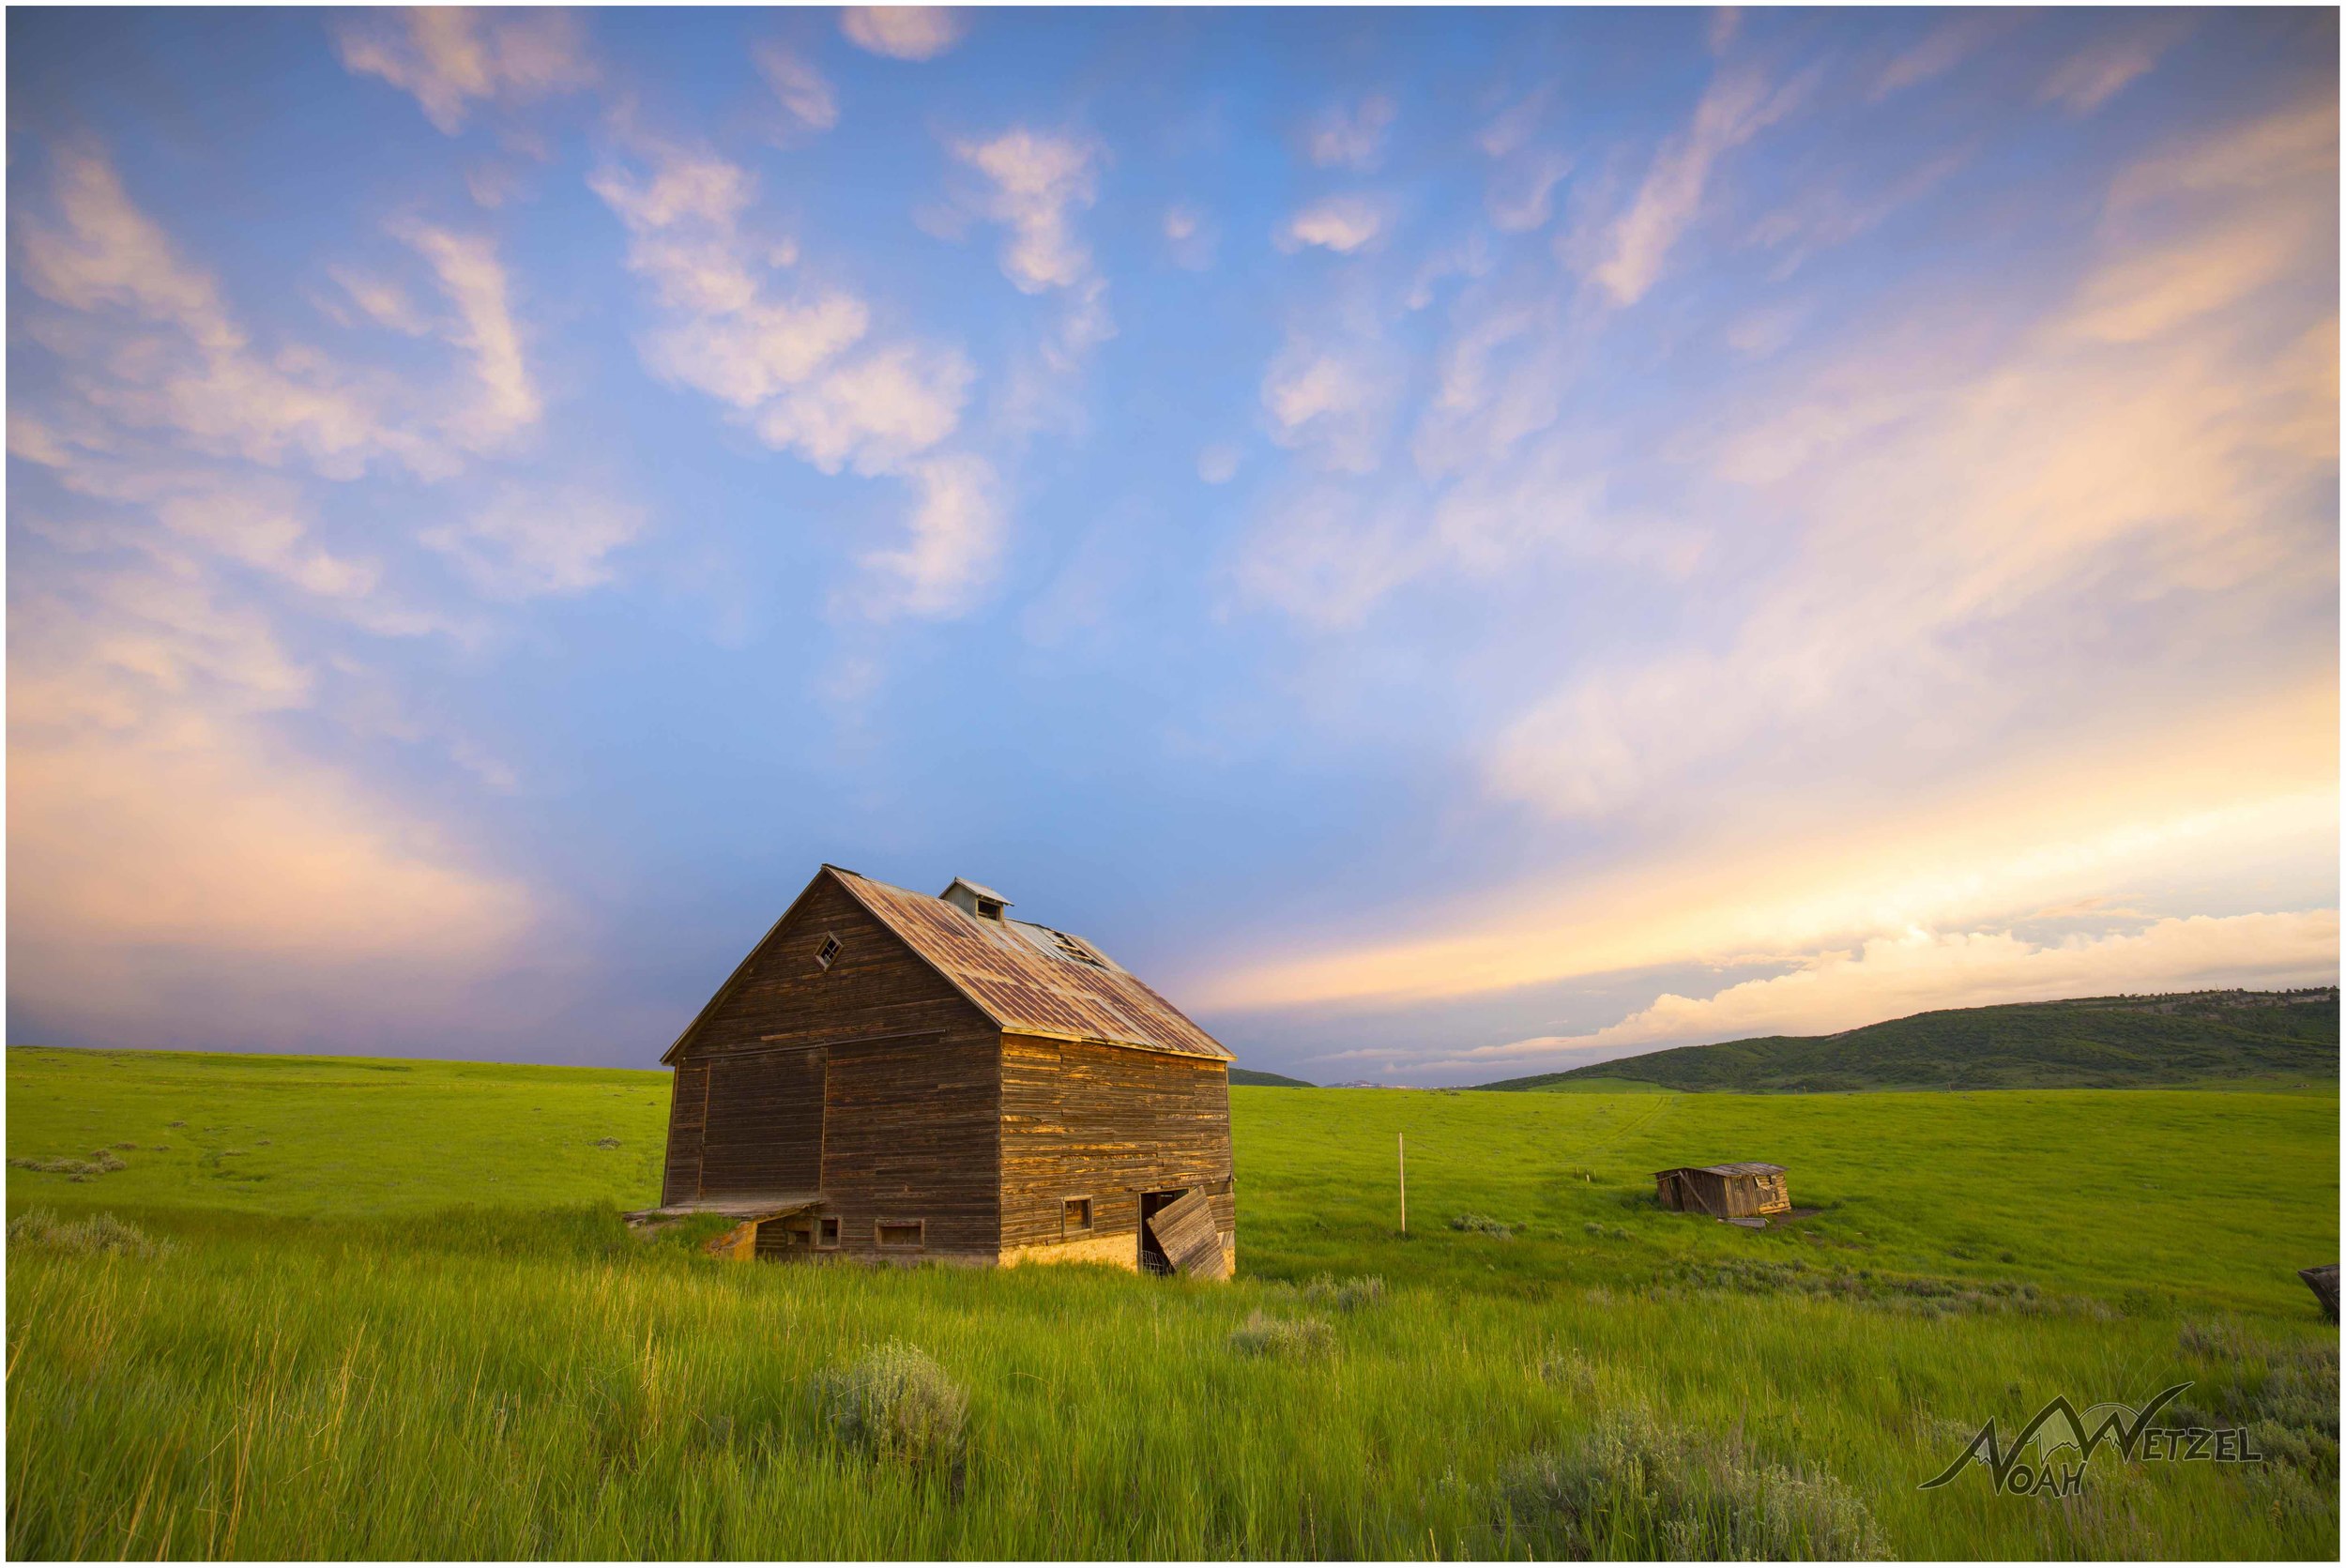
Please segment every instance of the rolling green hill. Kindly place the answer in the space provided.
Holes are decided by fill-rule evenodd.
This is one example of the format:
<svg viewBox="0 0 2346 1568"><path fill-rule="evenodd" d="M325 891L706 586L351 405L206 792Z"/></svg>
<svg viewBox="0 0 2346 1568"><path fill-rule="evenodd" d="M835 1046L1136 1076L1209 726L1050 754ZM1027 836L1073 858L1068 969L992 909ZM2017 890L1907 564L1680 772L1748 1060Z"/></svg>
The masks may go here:
<svg viewBox="0 0 2346 1568"><path fill-rule="evenodd" d="M1315 1088L1319 1087L1306 1081L1276 1073L1233 1066L1228 1071L1228 1082L1235 1087L1288 1088Z"/></svg>
<svg viewBox="0 0 2346 1568"><path fill-rule="evenodd" d="M1634 1080L1675 1089L1760 1092L2142 1087L2218 1084L2227 1080L2336 1083L2338 1075L2339 1006L2336 989L2286 992L2236 991L2089 998L1925 1012L1823 1037L1772 1037L1675 1049L1481 1086L1497 1090L1572 1089L1587 1080Z"/></svg>

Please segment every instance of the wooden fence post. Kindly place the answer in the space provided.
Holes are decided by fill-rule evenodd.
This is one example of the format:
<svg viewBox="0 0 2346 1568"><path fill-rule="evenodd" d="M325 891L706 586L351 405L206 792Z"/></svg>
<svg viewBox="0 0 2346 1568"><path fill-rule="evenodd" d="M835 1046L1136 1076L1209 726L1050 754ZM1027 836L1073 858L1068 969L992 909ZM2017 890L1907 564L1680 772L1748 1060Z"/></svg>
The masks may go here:
<svg viewBox="0 0 2346 1568"><path fill-rule="evenodd" d="M1406 1134L1396 1133L1399 1182L1400 1228L1402 1234L1407 1235L1406 1165Z"/></svg>

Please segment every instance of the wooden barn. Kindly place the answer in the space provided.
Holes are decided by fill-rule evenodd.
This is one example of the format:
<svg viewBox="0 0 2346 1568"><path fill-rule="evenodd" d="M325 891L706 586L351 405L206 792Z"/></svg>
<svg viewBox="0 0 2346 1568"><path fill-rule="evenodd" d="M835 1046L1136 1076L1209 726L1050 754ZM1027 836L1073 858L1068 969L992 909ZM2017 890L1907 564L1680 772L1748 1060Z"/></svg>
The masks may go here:
<svg viewBox="0 0 2346 1568"><path fill-rule="evenodd" d="M826 864L663 1057L676 1071L662 1207L642 1217L716 1212L739 1221L727 1241L737 1256L828 1256L995 1264L1076 1260L1226 1278L1235 1267L1235 1206L1228 1119L1227 1050L1137 978L1077 936L1008 917L1009 900L962 878L933 898Z"/></svg>
<svg viewBox="0 0 2346 1568"><path fill-rule="evenodd" d="M1770 1164L1745 1162L1698 1167L1678 1167L1655 1173L1658 1201L1668 1210L1706 1213L1722 1220L1784 1213L1791 1209L1785 1168Z"/></svg>

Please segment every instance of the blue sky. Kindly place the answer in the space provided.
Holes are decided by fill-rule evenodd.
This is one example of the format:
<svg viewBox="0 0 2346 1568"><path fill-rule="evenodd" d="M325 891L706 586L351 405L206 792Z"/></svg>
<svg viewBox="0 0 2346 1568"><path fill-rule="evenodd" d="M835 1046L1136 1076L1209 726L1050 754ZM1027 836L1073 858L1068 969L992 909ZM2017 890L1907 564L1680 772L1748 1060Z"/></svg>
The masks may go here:
<svg viewBox="0 0 2346 1568"><path fill-rule="evenodd" d="M1257 1065L1328 1079L1470 1083L1694 1040L1830 1029L1936 1006L2186 985L2326 983L2337 977L2338 39L2332 13L2328 12L27 12L9 16L9 996L12 1041L650 1062L822 860L923 890L968 875L1146 975Z"/></svg>

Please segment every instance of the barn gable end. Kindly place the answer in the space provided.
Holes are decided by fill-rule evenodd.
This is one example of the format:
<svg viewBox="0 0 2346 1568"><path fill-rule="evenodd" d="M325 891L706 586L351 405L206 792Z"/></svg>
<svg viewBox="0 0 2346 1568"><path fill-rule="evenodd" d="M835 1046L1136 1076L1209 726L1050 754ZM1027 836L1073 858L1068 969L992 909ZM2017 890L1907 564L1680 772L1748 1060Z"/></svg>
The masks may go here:
<svg viewBox="0 0 2346 1568"><path fill-rule="evenodd" d="M739 1196L822 1196L808 1222L834 1219L839 1251L880 1251L880 1222L920 1226L922 1256L993 1256L998 1245L998 1060L994 1026L825 870L816 876L664 1056L677 1069L662 1202L676 1206Z"/></svg>

